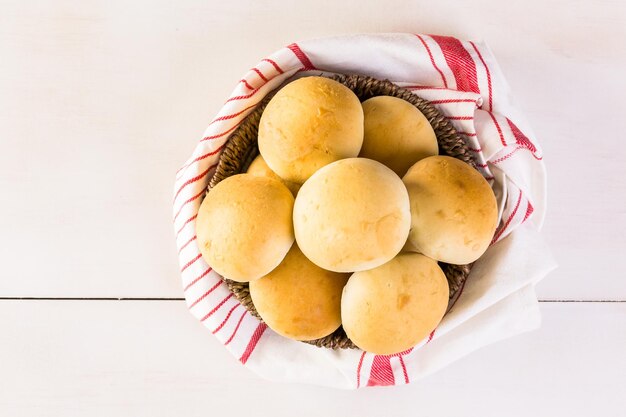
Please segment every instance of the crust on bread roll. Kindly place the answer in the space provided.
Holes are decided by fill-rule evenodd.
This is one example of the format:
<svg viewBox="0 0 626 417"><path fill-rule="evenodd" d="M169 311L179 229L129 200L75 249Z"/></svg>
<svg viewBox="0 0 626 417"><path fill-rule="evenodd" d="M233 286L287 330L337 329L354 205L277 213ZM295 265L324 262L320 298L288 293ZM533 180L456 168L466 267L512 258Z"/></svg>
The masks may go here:
<svg viewBox="0 0 626 417"><path fill-rule="evenodd" d="M260 176L264 176L276 179L282 181L292 193L295 197L301 185L296 183L284 180L273 171L269 167L261 155L258 155L251 163L246 172L253 175Z"/></svg>
<svg viewBox="0 0 626 417"><path fill-rule="evenodd" d="M401 178L413 164L426 157L438 155L438 142L434 131L428 120L415 106L400 98L389 96L378 96L369 99L362 103L364 115L364 139L362 148L359 156L376 160L391 168Z"/></svg>
<svg viewBox="0 0 626 417"><path fill-rule="evenodd" d="M318 267L307 259L295 243L279 266L261 279L249 282L250 294L257 311L267 325L277 333L285 337L297 340L312 340L324 337L335 331L341 325L341 315L340 311L342 290L350 275L328 271Z"/></svg>
<svg viewBox="0 0 626 417"><path fill-rule="evenodd" d="M378 162L363 158L351 158L338 161L326 166L315 173L301 188L296 198L294 209L294 227L296 239L303 253L313 262L322 268L337 272L351 272L373 268L390 260L398 253L406 242L410 225L410 211L407 191L399 177L391 170Z"/></svg>
<svg viewBox="0 0 626 417"><path fill-rule="evenodd" d="M401 352L414 346L431 333L441 320L447 308L449 296L448 284L444 273L435 261L420 254L410 253L403 253L386 263L374 269L353 273L343 291L341 306L342 323L348 337L361 349L376 354L392 354Z"/></svg>
<svg viewBox="0 0 626 417"><path fill-rule="evenodd" d="M410 242L420 253L437 260L452 264L467 264L475 261L486 251L492 239L497 226L498 212L496 198L490 186L480 173L469 165L457 159L446 156L434 156L422 160L409 169L403 180L408 190L411 204L411 231L409 235Z"/></svg>
<svg viewBox="0 0 626 417"><path fill-rule="evenodd" d="M277 92L267 105L260 119L258 135L258 148L269 167L283 179L301 184L320 168L330 163L343 158L356 157L360 151L363 139L363 111L358 98L351 90L336 81L323 77L312 76L299 79L288 84Z"/></svg>
<svg viewBox="0 0 626 417"><path fill-rule="evenodd" d="M241 282L245 282L260 278L274 269L283 259L294 242L292 215L294 199L291 193L283 183L277 179L246 174L238 174L225 179L208 192L200 207L196 221L196 231L199 248L205 260L216 272L229 279Z"/></svg>

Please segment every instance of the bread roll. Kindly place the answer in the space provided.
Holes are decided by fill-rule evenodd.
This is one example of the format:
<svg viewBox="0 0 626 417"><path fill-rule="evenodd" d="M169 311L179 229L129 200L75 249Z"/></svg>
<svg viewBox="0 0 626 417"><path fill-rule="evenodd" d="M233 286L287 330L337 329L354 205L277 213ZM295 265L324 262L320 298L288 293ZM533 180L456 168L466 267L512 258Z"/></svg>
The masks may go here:
<svg viewBox="0 0 626 417"><path fill-rule="evenodd" d="M294 227L296 239L303 253L315 264L325 269L338 272L351 272L373 268L390 260L400 251L406 241L410 225L410 212L407 191L399 177L391 170L378 162L363 158L351 158L338 161L326 166L315 173L302 187L297 195L294 207Z"/></svg>
<svg viewBox="0 0 626 417"><path fill-rule="evenodd" d="M321 167L337 160L357 156L363 142L363 112L359 100L351 90L336 81L322 77L305 77L289 83L275 94L263 112L259 125L258 144L260 152L270 168L285 180L301 184Z"/></svg>
<svg viewBox="0 0 626 417"><path fill-rule="evenodd" d="M376 160L391 168L398 176L403 176L414 163L428 156L438 155L438 142L434 131L426 117L413 105L402 99L389 96L377 96L369 99L362 103L364 114L364 139L362 148L359 156Z"/></svg>
<svg viewBox="0 0 626 417"><path fill-rule="evenodd" d="M258 155L252 162L248 168L247 173L258 176L264 176L272 178L277 179L283 182L292 193L295 197L301 185L296 183L284 180L278 176L275 172L271 170L261 155Z"/></svg>
<svg viewBox="0 0 626 417"><path fill-rule="evenodd" d="M207 194L200 207L196 221L196 231L199 248L206 262L217 272L227 278L241 282L251 281L269 273L281 262L294 242L292 215L294 199L291 193L281 181L272 178L255 176L248 174L238 174L230 177L220 182Z"/></svg>
<svg viewBox="0 0 626 417"><path fill-rule="evenodd" d="M485 252L489 245L496 229L498 216L497 203L493 191L481 174L469 165L457 159L446 156L434 156L422 160L409 169L403 180L408 190L411 203L411 231L408 238L418 251L431 258L451 264L465 264L473 262Z"/></svg>
<svg viewBox="0 0 626 417"><path fill-rule="evenodd" d="M447 308L449 296L448 284L444 273L435 261L420 254L408 253L399 255L392 260L374 269L353 273L343 291L341 306L342 323L348 337L360 348L368 352L378 354L392 354L401 352L414 346L431 333L441 320Z"/></svg>
<svg viewBox="0 0 626 417"><path fill-rule="evenodd" d="M350 275L327 271L310 262L303 254L295 243L279 266L261 279L249 283L250 293L256 309L267 325L280 335L297 340L314 340L328 335L337 329L341 323L340 307L341 303L341 292Z"/></svg>

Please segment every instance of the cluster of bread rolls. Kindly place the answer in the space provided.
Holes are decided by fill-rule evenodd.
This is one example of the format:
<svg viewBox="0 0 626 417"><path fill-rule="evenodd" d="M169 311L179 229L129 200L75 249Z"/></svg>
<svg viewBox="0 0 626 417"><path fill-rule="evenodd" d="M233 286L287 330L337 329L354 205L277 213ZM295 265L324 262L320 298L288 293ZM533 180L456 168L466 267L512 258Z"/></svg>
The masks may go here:
<svg viewBox="0 0 626 417"><path fill-rule="evenodd" d="M437 261L462 265L476 260L486 251L497 225L497 204L490 186L476 170L455 158L439 156L436 136L425 115L405 100L387 96L374 97L361 103L352 91L340 83L324 77L304 77L285 85L269 102L261 118L258 133L259 155L245 174L234 175L218 183L203 200L197 218L197 240L203 256L215 271L232 280L248 283L256 310L270 328L283 336L298 340L313 340L329 335L342 325L350 339L363 350L378 354L394 354L416 345L436 327L446 311L449 295L447 280Z"/></svg>

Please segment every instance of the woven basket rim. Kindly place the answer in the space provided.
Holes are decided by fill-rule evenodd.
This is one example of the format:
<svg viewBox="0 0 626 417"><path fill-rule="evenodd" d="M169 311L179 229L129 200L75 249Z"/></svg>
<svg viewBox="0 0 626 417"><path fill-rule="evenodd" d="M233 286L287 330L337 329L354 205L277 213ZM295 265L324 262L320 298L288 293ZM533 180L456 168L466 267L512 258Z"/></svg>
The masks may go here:
<svg viewBox="0 0 626 417"><path fill-rule="evenodd" d="M352 75L336 74L330 77L351 89L362 102L371 97L386 95L400 98L412 104L426 116L437 137L440 155L449 155L461 160L478 169L469 146L450 122L437 108L418 95L389 81L362 75ZM208 183L207 193L222 180L236 174L245 172L252 161L258 154L257 140L258 126L262 114L267 104L278 89L268 94L240 124L229 137L219 158L215 173ZM447 277L450 289L450 300L454 300L455 296L470 273L471 265L452 265L439 262ZM323 338L311 341L302 341L316 346L334 349L356 348L344 332L342 326L333 333ZM254 316L262 321L254 306L249 293L248 283L237 282L221 277L229 289L242 305Z"/></svg>

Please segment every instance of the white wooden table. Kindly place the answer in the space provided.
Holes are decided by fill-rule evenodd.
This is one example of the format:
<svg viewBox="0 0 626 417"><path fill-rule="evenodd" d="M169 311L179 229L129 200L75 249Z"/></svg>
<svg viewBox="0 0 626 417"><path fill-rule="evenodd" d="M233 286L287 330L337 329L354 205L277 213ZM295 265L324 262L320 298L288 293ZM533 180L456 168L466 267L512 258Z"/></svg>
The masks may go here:
<svg viewBox="0 0 626 417"><path fill-rule="evenodd" d="M495 2L420 1L228 1L17 1L0 0L0 414L4 416L169 416L173 415L376 416L417 415L440 416L624 416L626 406L626 279L623 264L626 247L626 153L623 145L626 83L626 2L618 1L572 2L531 0L503 6ZM497 56L519 102L541 140L549 173L549 212L543 232L561 266L537 288L544 320L542 329L483 349L428 378L406 387L345 392L322 388L264 382L241 365L189 315L183 302L171 224L171 191L175 172L193 148L207 124L242 74L262 57L294 40L334 34L383 31L437 33L487 41Z"/></svg>

